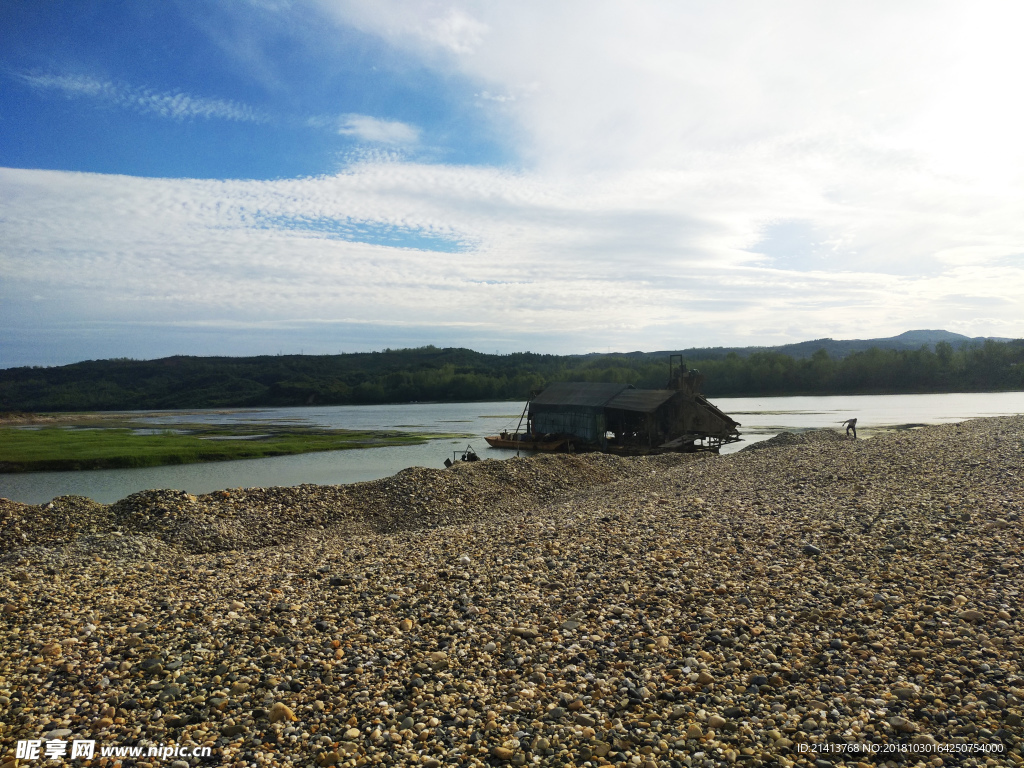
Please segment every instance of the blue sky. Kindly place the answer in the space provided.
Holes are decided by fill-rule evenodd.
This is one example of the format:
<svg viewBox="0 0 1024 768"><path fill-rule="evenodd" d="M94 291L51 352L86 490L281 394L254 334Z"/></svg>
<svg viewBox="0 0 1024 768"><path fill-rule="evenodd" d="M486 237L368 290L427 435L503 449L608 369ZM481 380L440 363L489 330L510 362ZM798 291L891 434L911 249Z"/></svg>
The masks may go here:
<svg viewBox="0 0 1024 768"><path fill-rule="evenodd" d="M94 2L76 3L13 2L3 6L4 90L2 121L10 131L0 156L5 166L163 177L273 179L335 173L370 142L402 152L403 159L462 164L502 164L511 160L487 114L473 106L473 84L464 78L448 77L350 27L334 25L325 33L323 14L314 7L286 13L247 3L191 2ZM374 141L374 130L390 140Z"/></svg>
<svg viewBox="0 0 1024 768"><path fill-rule="evenodd" d="M498 351L575 352L782 343L824 336L865 338L932 326L974 335L1024 337L1024 109L1013 97L1024 56L1014 37L1024 14L1013 2L734 2L540 3L271 0L46 3L9 0L0 10L0 367L173 354L330 353L434 344Z"/></svg>

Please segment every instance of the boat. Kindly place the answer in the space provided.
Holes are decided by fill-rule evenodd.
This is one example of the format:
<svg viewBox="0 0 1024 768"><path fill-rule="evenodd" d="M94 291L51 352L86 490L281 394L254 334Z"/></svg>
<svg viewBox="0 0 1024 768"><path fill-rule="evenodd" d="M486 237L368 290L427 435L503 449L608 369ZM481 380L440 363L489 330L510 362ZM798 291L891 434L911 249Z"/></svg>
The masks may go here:
<svg viewBox="0 0 1024 768"><path fill-rule="evenodd" d="M503 432L499 435L485 437L486 442L492 447L497 448L546 452L556 452L565 448L570 436L531 436L527 434Z"/></svg>
<svg viewBox="0 0 1024 768"><path fill-rule="evenodd" d="M597 451L622 455L648 455L672 452L718 452L722 445L739 441L738 423L707 400L699 391L704 379L698 370L688 370L681 356L672 354L669 361L669 382L665 389L639 389L627 384L584 382L556 382L532 394L524 409L515 432L485 437L491 447L544 452L578 452Z"/></svg>

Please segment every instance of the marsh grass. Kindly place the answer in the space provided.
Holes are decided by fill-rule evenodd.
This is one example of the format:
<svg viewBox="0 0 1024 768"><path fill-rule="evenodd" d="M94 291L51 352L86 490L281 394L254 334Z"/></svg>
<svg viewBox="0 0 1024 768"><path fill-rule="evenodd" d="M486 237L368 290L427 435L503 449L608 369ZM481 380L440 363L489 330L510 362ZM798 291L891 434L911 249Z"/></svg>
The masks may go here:
<svg viewBox="0 0 1024 768"><path fill-rule="evenodd" d="M422 444L428 440L462 438L460 434L414 433L390 431L357 431L267 427L263 424L230 428L178 424L175 430L162 430L157 434L140 434L130 427L120 426L110 428L51 426L30 429L0 428L0 472L13 472L150 467L164 465L270 457L322 451L353 449L383 446Z"/></svg>

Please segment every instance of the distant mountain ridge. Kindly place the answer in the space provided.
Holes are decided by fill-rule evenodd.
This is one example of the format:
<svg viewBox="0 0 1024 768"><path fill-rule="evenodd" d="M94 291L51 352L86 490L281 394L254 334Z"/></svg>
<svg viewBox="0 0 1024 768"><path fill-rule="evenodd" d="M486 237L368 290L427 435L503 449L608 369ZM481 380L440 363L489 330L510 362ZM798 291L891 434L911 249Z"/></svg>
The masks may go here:
<svg viewBox="0 0 1024 768"><path fill-rule="evenodd" d="M692 348L680 351L686 358L695 360L704 359L719 359L731 353L744 357L757 352L772 352L784 354L797 359L806 359L822 348L834 359L842 358L850 354L874 348L882 349L915 350L925 346L933 350L936 343L945 342L957 349L964 346L976 346L988 341L1007 342L1013 339L1001 337L971 337L943 330L910 330L895 336L882 338L841 340L826 338L770 347L736 347ZM650 354L667 355L669 350Z"/></svg>

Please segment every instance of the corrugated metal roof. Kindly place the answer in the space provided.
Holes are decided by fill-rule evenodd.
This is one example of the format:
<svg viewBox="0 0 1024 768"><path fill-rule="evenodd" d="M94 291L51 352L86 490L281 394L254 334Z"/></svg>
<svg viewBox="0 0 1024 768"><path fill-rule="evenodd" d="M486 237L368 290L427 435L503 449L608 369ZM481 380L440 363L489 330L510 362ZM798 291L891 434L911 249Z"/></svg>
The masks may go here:
<svg viewBox="0 0 1024 768"><path fill-rule="evenodd" d="M650 390L628 389L619 394L605 404L605 408L645 413L653 412L663 404L677 394L677 390Z"/></svg>
<svg viewBox="0 0 1024 768"><path fill-rule="evenodd" d="M531 405L554 406L567 406L600 407L620 393L628 389L631 385L611 383L579 382L557 382L551 384L531 401Z"/></svg>

